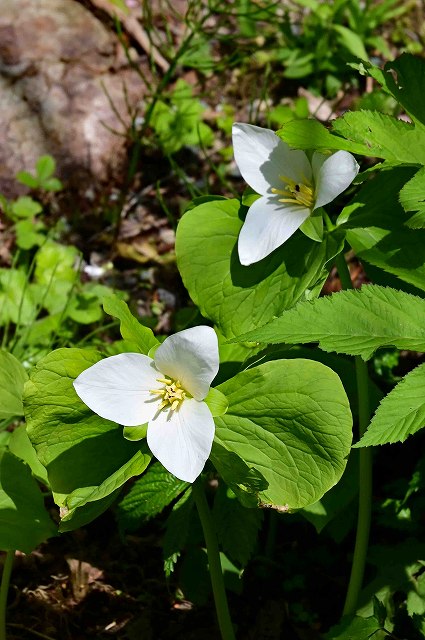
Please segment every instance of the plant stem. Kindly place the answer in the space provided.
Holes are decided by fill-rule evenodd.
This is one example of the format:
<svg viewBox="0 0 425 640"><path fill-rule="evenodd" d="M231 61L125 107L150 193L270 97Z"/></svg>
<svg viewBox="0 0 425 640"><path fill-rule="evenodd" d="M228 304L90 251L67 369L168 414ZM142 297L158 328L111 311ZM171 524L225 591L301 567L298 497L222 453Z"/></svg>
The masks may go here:
<svg viewBox="0 0 425 640"><path fill-rule="evenodd" d="M372 452L370 448L360 448L359 453L359 504L355 546L349 583L343 611L343 615L353 615L358 607L358 599L362 586L368 546L371 517L372 491ZM369 423L370 414L369 401L368 376L367 365L360 356L356 356L355 361L359 417L359 437L363 435ZM336 264L341 282L344 289L354 289L344 254L339 254L336 259Z"/></svg>
<svg viewBox="0 0 425 640"><path fill-rule="evenodd" d="M234 630L230 616L224 584L218 543L211 514L208 505L201 479L199 477L194 483L192 487L193 495L201 523L205 539L207 550L210 574L218 622L221 634L222 640L235 640Z"/></svg>
<svg viewBox="0 0 425 640"><path fill-rule="evenodd" d="M9 550L6 554L2 575L0 590L0 640L6 640L6 616L7 600L9 585L15 554L15 550Z"/></svg>

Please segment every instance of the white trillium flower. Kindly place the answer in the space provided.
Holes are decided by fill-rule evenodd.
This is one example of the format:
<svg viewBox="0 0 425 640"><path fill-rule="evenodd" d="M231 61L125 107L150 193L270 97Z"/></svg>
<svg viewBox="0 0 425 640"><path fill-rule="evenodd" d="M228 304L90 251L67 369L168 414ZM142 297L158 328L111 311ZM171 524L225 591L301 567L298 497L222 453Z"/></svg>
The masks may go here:
<svg viewBox="0 0 425 640"><path fill-rule="evenodd" d="M204 401L219 367L218 341L213 329L206 326L198 326L178 333L167 338L157 349L153 359L146 355L135 353L125 353L109 357L84 370L74 381L74 387L81 400L93 411L101 417L129 427L148 423L147 442L151 451L167 470L180 479L192 483L201 472L210 453L215 431L215 425L210 409Z"/></svg>
<svg viewBox="0 0 425 640"><path fill-rule="evenodd" d="M271 130L247 124L234 123L232 132L235 160L241 174L248 185L262 196L250 206L238 240L238 248L239 258L242 265L249 265L261 260L285 242L311 215L317 209L331 202L349 186L357 174L359 167L354 157L346 151L339 151L329 156L314 152L311 163L304 151L292 149Z"/></svg>

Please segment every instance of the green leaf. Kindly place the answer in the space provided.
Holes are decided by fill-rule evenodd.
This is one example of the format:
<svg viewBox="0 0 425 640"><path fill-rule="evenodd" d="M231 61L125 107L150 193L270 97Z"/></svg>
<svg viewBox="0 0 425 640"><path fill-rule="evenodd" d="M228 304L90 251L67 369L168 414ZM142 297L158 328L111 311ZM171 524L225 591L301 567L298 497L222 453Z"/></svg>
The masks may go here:
<svg viewBox="0 0 425 640"><path fill-rule="evenodd" d="M76 248L72 246L67 246L57 243L52 240L47 240L40 248L36 255L35 280L37 284L42 305L45 308L52 314L62 312L67 304L73 287L77 280L77 274L75 268L75 264L78 258L78 252Z"/></svg>
<svg viewBox="0 0 425 640"><path fill-rule="evenodd" d="M34 476L45 485L49 486L47 474L45 467L40 462L28 436L25 425L19 425L11 434L8 444L9 451L23 461L29 466Z"/></svg>
<svg viewBox="0 0 425 640"><path fill-rule="evenodd" d="M397 162L425 164L425 130L391 116L372 111L348 112L343 116L332 121L332 133L316 120L294 120L288 123L277 132L278 136L292 147L300 149L315 149L320 151L335 150L345 150L353 153L381 158L391 161Z"/></svg>
<svg viewBox="0 0 425 640"><path fill-rule="evenodd" d="M313 242L300 233L296 234L281 247L265 259L246 268L240 264L237 253L237 239L243 223L241 217L247 210L236 200L217 200L199 205L186 213L181 220L177 229L176 250L179 270L191 297L204 315L212 320L226 337L232 337L261 325L294 304L325 275L325 264L338 250L340 239L328 235L323 243Z"/></svg>
<svg viewBox="0 0 425 640"><path fill-rule="evenodd" d="M260 472L254 468L247 465L238 455L233 452L228 450L216 440L213 443L210 459L216 468L220 475L231 488L244 506L250 508L256 507L260 501L260 491L267 488L268 482Z"/></svg>
<svg viewBox="0 0 425 640"><path fill-rule="evenodd" d="M352 55L363 60L367 61L369 57L363 44L361 37L356 33L350 29L342 25L337 24L333 24L332 29L338 33L341 45L345 47Z"/></svg>
<svg viewBox="0 0 425 640"><path fill-rule="evenodd" d="M191 523L191 518L194 507L194 502L192 496L192 490L190 486L175 504L165 524L165 532L162 544L163 552L165 574L168 578L174 570L174 566L181 552L184 548L189 534Z"/></svg>
<svg viewBox="0 0 425 640"><path fill-rule="evenodd" d="M207 396L204 401L208 406L210 410L213 417L217 417L225 414L227 410L228 406L228 402L226 397L219 390L215 388L211 388Z"/></svg>
<svg viewBox="0 0 425 640"><path fill-rule="evenodd" d="M148 423L138 426L130 427L124 427L123 431L123 435L127 440L134 441L139 441L147 437L147 433Z"/></svg>
<svg viewBox="0 0 425 640"><path fill-rule="evenodd" d="M35 165L37 177L40 183L51 177L55 170L56 165L55 161L53 157L49 155L43 155L38 158Z"/></svg>
<svg viewBox="0 0 425 640"><path fill-rule="evenodd" d="M111 506L119 493L120 489L118 489L109 495L93 502L89 502L70 511L66 507L61 507L60 511L61 515L61 520L59 526L59 532L62 533L78 529L93 521Z"/></svg>
<svg viewBox="0 0 425 640"><path fill-rule="evenodd" d="M6 352L0 349L0 419L4 419L16 417L23 415L22 395L23 395L24 385L28 378L27 374L23 366L13 355Z"/></svg>
<svg viewBox="0 0 425 640"><path fill-rule="evenodd" d="M155 462L142 477L135 482L129 492L119 504L117 509L116 516L121 530L135 530L145 521L160 513L163 509L180 495L189 485L188 483L178 479L172 474L165 470L159 462Z"/></svg>
<svg viewBox="0 0 425 640"><path fill-rule="evenodd" d="M425 351L425 300L402 291L376 285L366 285L360 289L343 291L311 301L302 302L262 328L239 337L238 341L255 340L266 343L300 343L319 342L320 349L350 355L359 355L365 360L369 359L378 347L395 346L401 349Z"/></svg>
<svg viewBox="0 0 425 640"><path fill-rule="evenodd" d="M383 629L380 623L375 616L364 618L359 616L349 617L343 618L342 622L328 632L326 636L326 640L368 640L373 638L375 640L382 640L388 637L388 634L384 632L383 635L376 633Z"/></svg>
<svg viewBox="0 0 425 640"><path fill-rule="evenodd" d="M425 426L425 364L422 364L406 375L396 386L381 402L366 432L360 441L354 446L358 447L378 445L403 441L410 435L415 433Z"/></svg>
<svg viewBox="0 0 425 640"><path fill-rule="evenodd" d="M37 202L28 196L20 196L12 205L12 210L15 215L19 218L24 218L33 217L42 211L42 206Z"/></svg>
<svg viewBox="0 0 425 640"><path fill-rule="evenodd" d="M0 449L0 548L4 551L17 549L25 553L29 553L41 542L56 534L57 528L51 520L44 506L44 499L36 481L32 476L29 467L11 453Z"/></svg>
<svg viewBox="0 0 425 640"><path fill-rule="evenodd" d="M307 119L305 120L294 120L285 124L283 128L277 131L277 135L284 141L292 147L307 150L314 149L325 152L329 150L344 150L363 155L369 155L369 148L364 144L355 143L348 141L341 137L330 132L325 126L315 119Z"/></svg>
<svg viewBox="0 0 425 640"><path fill-rule="evenodd" d="M334 132L355 143L363 145L369 149L366 155L387 159L386 160L409 164L416 163L425 164L425 130L391 116L372 111L346 112L342 117L335 120L332 124Z"/></svg>
<svg viewBox="0 0 425 640"><path fill-rule="evenodd" d="M416 214L410 217L405 224L410 228L416 229L419 228L425 228L425 167L422 167L404 186L400 192L400 203L406 212L416 212Z"/></svg>
<svg viewBox="0 0 425 640"><path fill-rule="evenodd" d="M58 178L52 177L43 181L41 185L40 186L43 190L47 191L51 191L55 192L59 191L63 188L63 184Z"/></svg>
<svg viewBox="0 0 425 640"><path fill-rule="evenodd" d="M243 567L247 565L250 558L254 551L257 541L258 533L262 523L263 517L263 512L259 509L255 508L251 509L242 506L233 492L223 484L220 484L214 499L213 515L216 533L221 544L224 552L232 561Z"/></svg>
<svg viewBox="0 0 425 640"><path fill-rule="evenodd" d="M400 167L381 172L362 187L352 203L345 208L338 219L338 223L347 230L347 240L361 261L377 267L397 277L425 292L425 230L417 230L409 229L405 226L406 214L398 203L398 193L414 173L414 169L409 167Z"/></svg>
<svg viewBox="0 0 425 640"><path fill-rule="evenodd" d="M15 229L17 240L17 244L21 249L28 250L36 246L41 246L44 242L46 237L44 233L40 233L46 228L43 223L26 219L18 221L15 225Z"/></svg>
<svg viewBox="0 0 425 640"><path fill-rule="evenodd" d="M16 179L22 184L29 187L30 189L34 189L38 188L39 184L37 178L28 172L26 171L19 171L16 175Z"/></svg>
<svg viewBox="0 0 425 640"><path fill-rule="evenodd" d="M269 486L259 494L262 502L285 511L304 507L316 501L339 480L343 472L350 448L352 420L347 397L338 376L322 364L308 360L279 360L266 363L238 374L218 387L228 397L229 407L225 415L215 419L216 428L215 442L239 456L248 466L258 470Z"/></svg>
<svg viewBox="0 0 425 640"><path fill-rule="evenodd" d="M12 322L17 325L30 323L35 319L36 311L36 306L34 298L34 290L32 286L28 284L27 275L22 271L15 269L0 269L0 324L3 325Z"/></svg>
<svg viewBox="0 0 425 640"><path fill-rule="evenodd" d="M416 120L425 125L425 106L422 97L425 93L425 61L419 57L405 53L393 61L387 62L384 67L384 74L386 85L394 97L414 120Z"/></svg>
<svg viewBox="0 0 425 640"><path fill-rule="evenodd" d="M155 337L151 329L142 325L131 313L128 308L127 304L116 296L111 296L104 299L103 303L103 307L106 313L120 320L120 331L123 339L131 342L137 345L140 353L147 355L151 348L159 344L159 342Z"/></svg>
<svg viewBox="0 0 425 640"><path fill-rule="evenodd" d="M81 372L101 359L100 354L93 350L75 349L60 349L51 353L40 361L34 369L25 387L24 404L28 434L42 464L46 467L50 484L54 493L57 504L71 510L89 501L98 500L112 493L130 477L141 472L148 464L150 456L147 452L145 443L130 442L123 437L122 427L95 414L80 400L73 387L73 381Z"/></svg>
<svg viewBox="0 0 425 640"><path fill-rule="evenodd" d="M81 292L72 296L66 310L67 315L73 320L81 324L89 324L97 322L102 318L103 314L99 299L97 296L89 292Z"/></svg>

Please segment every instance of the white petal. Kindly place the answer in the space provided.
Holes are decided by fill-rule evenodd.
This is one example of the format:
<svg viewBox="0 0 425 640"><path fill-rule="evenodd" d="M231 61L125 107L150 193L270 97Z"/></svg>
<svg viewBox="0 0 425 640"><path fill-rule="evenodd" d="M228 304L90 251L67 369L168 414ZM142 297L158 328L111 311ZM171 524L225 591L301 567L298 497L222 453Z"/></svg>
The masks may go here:
<svg viewBox="0 0 425 640"><path fill-rule="evenodd" d="M297 230L310 214L310 210L302 206L281 203L275 198L262 197L255 201L248 211L244 224L240 232L238 242L238 251L241 264L246 266L261 260L281 245Z"/></svg>
<svg viewBox="0 0 425 640"><path fill-rule="evenodd" d="M186 390L197 400L203 400L209 392L210 385L217 374L219 366L218 342L216 334L211 327L199 326L182 331L167 338L155 352L155 365L162 373L180 381L182 386Z"/></svg>
<svg viewBox="0 0 425 640"><path fill-rule="evenodd" d="M284 189L284 184L280 178L281 175L297 182L310 182L312 177L311 166L305 153L299 150L292 150L271 130L247 124L235 123L232 129L232 136L236 163L244 180L258 193L262 195L271 194L271 188Z"/></svg>
<svg viewBox="0 0 425 640"><path fill-rule="evenodd" d="M106 358L85 370L77 377L73 384L78 396L90 409L103 418L113 421L125 426L136 426L148 422L156 413L159 405L158 396L150 393L151 389L161 388L165 386L156 380L162 375L155 367L152 359L145 355L133 353L125 353Z"/></svg>
<svg viewBox="0 0 425 640"><path fill-rule="evenodd" d="M313 162L314 169L319 168L315 174L315 186L316 196L315 209L325 205L332 201L350 185L359 171L359 166L355 159L349 152L343 151L339 151L329 157L322 163Z"/></svg>
<svg viewBox="0 0 425 640"><path fill-rule="evenodd" d="M173 412L164 410L159 413L154 419L149 422L147 436L147 442L151 451L166 469L180 479L189 482L194 482L201 472L210 453L215 431L215 426L210 410L204 402L199 402L194 399L185 399L177 411Z"/></svg>

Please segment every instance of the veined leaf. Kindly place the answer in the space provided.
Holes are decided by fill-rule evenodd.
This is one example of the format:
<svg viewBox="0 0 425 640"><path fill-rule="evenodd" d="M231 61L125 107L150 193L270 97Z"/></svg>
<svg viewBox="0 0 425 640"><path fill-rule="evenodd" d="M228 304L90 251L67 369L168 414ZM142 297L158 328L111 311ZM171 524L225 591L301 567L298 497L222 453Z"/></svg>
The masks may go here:
<svg viewBox="0 0 425 640"><path fill-rule="evenodd" d="M380 445L388 443L403 442L408 436L413 434L425 426L425 364L422 364L405 376L387 396L383 398L366 432L360 441L354 446L358 447Z"/></svg>
<svg viewBox="0 0 425 640"><path fill-rule="evenodd" d="M260 326L285 309L294 305L305 293L306 289L312 289L326 274L325 265L339 250L341 239L338 235L328 235L322 243L311 241L301 233L297 233L282 246L265 259L246 268L240 264L237 253L237 240L246 210L237 200L217 200L204 203L188 211L179 222L176 240L176 252L180 272L191 297L205 316L213 320L225 337L232 337L250 329Z"/></svg>
<svg viewBox="0 0 425 640"><path fill-rule="evenodd" d="M136 481L128 493L118 505L117 517L120 528L124 530L134 530L144 522L161 512L167 505L178 497L189 485L188 483L178 479L170 473L158 462L155 462L141 478Z"/></svg>
<svg viewBox="0 0 425 640"><path fill-rule="evenodd" d="M0 419L22 416L23 412L22 397L25 383L28 378L27 374L22 364L11 354L5 351L0 350Z"/></svg>
<svg viewBox="0 0 425 640"><path fill-rule="evenodd" d="M406 221L406 226L416 229L419 228L425 228L425 167L422 167L404 186L400 192L400 202L406 212L417 212L412 216Z"/></svg>
<svg viewBox="0 0 425 640"><path fill-rule="evenodd" d="M110 296L104 299L103 306L106 313L120 320L120 331L123 339L133 343L139 348L140 353L144 354L148 354L149 350L159 344L151 329L141 324L131 313L128 308L127 304L116 296Z"/></svg>
<svg viewBox="0 0 425 640"><path fill-rule="evenodd" d="M73 381L81 372L101 359L100 354L93 350L75 349L60 349L51 353L40 361L34 369L25 387L24 398L24 409L27 422L27 432L41 462L45 466L56 503L68 510L67 514L70 518L74 510L84 506L88 502L105 500L104 504L108 503L107 497L115 492L129 478L142 472L149 462L151 456L147 451L145 442L130 442L123 437L122 427L93 413L78 397L73 387ZM95 507L92 511L98 515Z"/></svg>
<svg viewBox="0 0 425 640"><path fill-rule="evenodd" d="M339 480L343 472L350 448L352 420L348 400L340 379L332 370L316 361L300 360L278 360L266 363L240 373L218 387L228 397L229 407L225 415L215 419L216 427L215 442L226 450L235 454L250 468L256 469L268 485L257 494L262 504L284 511L301 508L316 501ZM216 448L214 463L219 469L221 452Z"/></svg>
<svg viewBox="0 0 425 640"><path fill-rule="evenodd" d="M425 229L410 229L405 226L406 215L398 201L398 193L412 177L415 170L411 167L398 167L390 170L382 171L362 187L351 204L345 207L338 220L338 224L347 230L347 241L361 260L397 277L425 292Z"/></svg>
<svg viewBox="0 0 425 640"><path fill-rule="evenodd" d="M321 349L349 355L359 355L365 360L369 359L377 348L385 346L395 346L401 349L425 351L425 300L416 296L389 288L376 285L367 285L358 290L343 291L311 301L302 302L262 328L239 337L238 341L254 340L265 343L301 343L318 342Z"/></svg>
<svg viewBox="0 0 425 640"><path fill-rule="evenodd" d="M405 109L413 119L425 125L425 105L422 97L425 93L425 61L419 57L405 53L393 61L387 62L384 68L384 75L387 87L395 98Z"/></svg>
<svg viewBox="0 0 425 640"><path fill-rule="evenodd" d="M36 481L32 476L29 467L11 453L3 449L0 453L0 550L11 550L18 549L29 554L39 543L56 534L57 528L50 518L44 506L43 496Z"/></svg>

